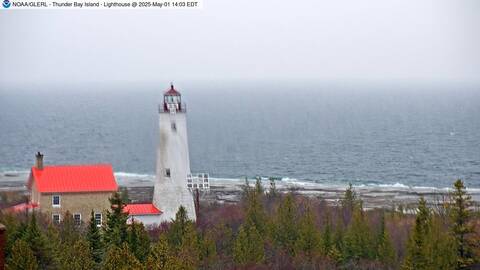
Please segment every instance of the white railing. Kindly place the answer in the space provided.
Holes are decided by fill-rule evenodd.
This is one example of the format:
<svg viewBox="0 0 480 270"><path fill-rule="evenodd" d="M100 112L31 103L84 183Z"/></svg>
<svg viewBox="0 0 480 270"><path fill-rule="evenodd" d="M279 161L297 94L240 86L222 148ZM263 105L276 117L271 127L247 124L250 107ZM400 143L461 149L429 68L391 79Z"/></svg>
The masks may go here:
<svg viewBox="0 0 480 270"><path fill-rule="evenodd" d="M209 175L206 173L199 173L197 174L188 174L187 177L187 188L191 190L197 189L202 190L209 190L210 188Z"/></svg>

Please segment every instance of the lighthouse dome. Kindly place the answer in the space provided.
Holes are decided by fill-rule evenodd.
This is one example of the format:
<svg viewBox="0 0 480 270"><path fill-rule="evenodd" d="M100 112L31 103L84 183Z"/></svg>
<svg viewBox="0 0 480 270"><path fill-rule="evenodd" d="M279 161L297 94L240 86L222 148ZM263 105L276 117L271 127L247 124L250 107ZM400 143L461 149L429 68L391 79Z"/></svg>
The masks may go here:
<svg viewBox="0 0 480 270"><path fill-rule="evenodd" d="M181 96L181 95L174 87L172 83L170 89L169 89L163 94L166 96Z"/></svg>

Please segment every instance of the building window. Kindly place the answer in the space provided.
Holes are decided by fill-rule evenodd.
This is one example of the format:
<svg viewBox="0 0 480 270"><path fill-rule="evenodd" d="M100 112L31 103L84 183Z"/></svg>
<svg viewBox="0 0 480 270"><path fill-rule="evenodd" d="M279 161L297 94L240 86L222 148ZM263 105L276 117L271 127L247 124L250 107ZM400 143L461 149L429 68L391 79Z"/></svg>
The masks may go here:
<svg viewBox="0 0 480 270"><path fill-rule="evenodd" d="M95 224L98 226L96 227L100 227L102 224L102 214L100 213L95 213L94 218L95 216Z"/></svg>
<svg viewBox="0 0 480 270"><path fill-rule="evenodd" d="M74 223L76 225L81 225L81 214L79 213L75 213L74 215L73 213Z"/></svg>
<svg viewBox="0 0 480 270"><path fill-rule="evenodd" d="M171 177L171 172L169 168L166 168L165 171L165 176L167 177Z"/></svg>
<svg viewBox="0 0 480 270"><path fill-rule="evenodd" d="M52 198L52 206L55 207L60 207L60 195L53 195Z"/></svg>
<svg viewBox="0 0 480 270"><path fill-rule="evenodd" d="M174 131L178 130L177 129L176 124L177 123L173 122L171 124L171 129Z"/></svg>
<svg viewBox="0 0 480 270"><path fill-rule="evenodd" d="M53 214L52 217L53 223L56 224L60 224L60 214Z"/></svg>

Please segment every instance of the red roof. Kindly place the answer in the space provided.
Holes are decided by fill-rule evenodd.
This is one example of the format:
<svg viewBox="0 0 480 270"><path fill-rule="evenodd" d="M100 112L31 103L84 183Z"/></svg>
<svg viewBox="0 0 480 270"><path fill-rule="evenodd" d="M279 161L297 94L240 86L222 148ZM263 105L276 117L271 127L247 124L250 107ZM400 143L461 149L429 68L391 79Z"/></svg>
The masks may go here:
<svg viewBox="0 0 480 270"><path fill-rule="evenodd" d="M172 84L170 89L167 90L164 95L167 96L181 96L181 94L174 88L173 84Z"/></svg>
<svg viewBox="0 0 480 270"><path fill-rule="evenodd" d="M152 204L151 203L149 204L127 204L124 208L124 212L128 212L130 216L131 215L157 215L162 213L161 211Z"/></svg>
<svg viewBox="0 0 480 270"><path fill-rule="evenodd" d="M24 212L22 211L33 209L38 207L38 204L34 203L22 203L18 204L8 208L7 210L9 211L16 212Z"/></svg>
<svg viewBox="0 0 480 270"><path fill-rule="evenodd" d="M32 180L35 182L37 190L40 192L53 193L76 192L100 192L117 191L118 187L114 176L112 166L108 164L99 164L95 165L75 165L53 166L46 166L41 170L32 166L30 179L27 187L31 188Z"/></svg>

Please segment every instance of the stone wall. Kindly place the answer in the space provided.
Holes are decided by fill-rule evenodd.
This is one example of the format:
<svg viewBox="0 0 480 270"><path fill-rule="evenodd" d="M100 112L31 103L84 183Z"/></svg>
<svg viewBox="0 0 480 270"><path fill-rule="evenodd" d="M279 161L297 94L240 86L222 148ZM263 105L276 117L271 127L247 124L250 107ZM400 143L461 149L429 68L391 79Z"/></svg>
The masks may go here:
<svg viewBox="0 0 480 270"><path fill-rule="evenodd" d="M59 214L61 215L61 219L63 219L67 210L72 214L80 213L82 222L89 222L92 209L96 213L102 213L102 220L104 223L106 211L111 207L108 199L112 196L113 192L91 192L89 193L44 193L40 194L39 207L40 211L48 215ZM56 207L52 206L52 199L53 195L60 195L60 207Z"/></svg>

